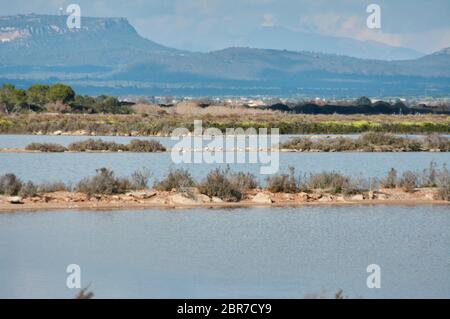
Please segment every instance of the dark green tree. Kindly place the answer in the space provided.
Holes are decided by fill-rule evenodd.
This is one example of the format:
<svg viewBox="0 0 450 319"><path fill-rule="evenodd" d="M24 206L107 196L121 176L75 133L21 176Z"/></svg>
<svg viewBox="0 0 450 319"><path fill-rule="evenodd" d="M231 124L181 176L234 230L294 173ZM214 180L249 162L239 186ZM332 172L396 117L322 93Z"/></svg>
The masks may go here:
<svg viewBox="0 0 450 319"><path fill-rule="evenodd" d="M73 101L75 97L75 93L71 87L63 84L57 84L53 85L48 89L47 93L47 97L50 102L60 102L67 103Z"/></svg>
<svg viewBox="0 0 450 319"><path fill-rule="evenodd" d="M29 109L26 100L26 92L20 89L16 89L14 85L8 84L4 84L0 90L0 109L6 113L15 112L19 112L23 110Z"/></svg>
<svg viewBox="0 0 450 319"><path fill-rule="evenodd" d="M26 91L27 99L27 103L31 105L36 105L42 107L47 103L49 102L47 95L50 87L47 85L38 84L34 84L29 87Z"/></svg>

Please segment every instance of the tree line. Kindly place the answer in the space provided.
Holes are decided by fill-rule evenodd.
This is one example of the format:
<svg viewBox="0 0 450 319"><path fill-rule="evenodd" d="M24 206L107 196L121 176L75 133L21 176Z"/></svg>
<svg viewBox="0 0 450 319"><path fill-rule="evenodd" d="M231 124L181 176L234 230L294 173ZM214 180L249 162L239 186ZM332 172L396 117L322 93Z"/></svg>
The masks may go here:
<svg viewBox="0 0 450 319"><path fill-rule="evenodd" d="M104 95L94 97L83 95L77 95L70 86L59 83L52 85L38 84L34 84L25 89L16 88L13 84L4 84L0 89L0 113L13 113L40 112L75 113L100 113L127 114L131 113L130 103L119 101L116 97Z"/></svg>

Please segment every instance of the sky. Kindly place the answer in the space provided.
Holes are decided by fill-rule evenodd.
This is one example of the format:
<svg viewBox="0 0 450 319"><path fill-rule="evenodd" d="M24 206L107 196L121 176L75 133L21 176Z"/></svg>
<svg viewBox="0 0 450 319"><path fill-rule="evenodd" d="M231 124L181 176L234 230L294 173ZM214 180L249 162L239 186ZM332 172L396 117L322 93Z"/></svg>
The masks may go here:
<svg viewBox="0 0 450 319"><path fill-rule="evenodd" d="M245 45L241 40L251 31L264 26L276 26L298 31L305 31L329 36L348 37L360 40L372 40L391 45L410 48L425 53L431 53L450 46L450 0L444 0L146 0L32 0L0 0L0 15L8 15L34 13L58 14L60 9L74 3L80 5L82 16L107 17L126 17L142 36L165 45L182 49L198 51L216 50L235 45ZM369 29L365 23L369 15L366 11L367 6L372 3L381 6L381 29Z"/></svg>

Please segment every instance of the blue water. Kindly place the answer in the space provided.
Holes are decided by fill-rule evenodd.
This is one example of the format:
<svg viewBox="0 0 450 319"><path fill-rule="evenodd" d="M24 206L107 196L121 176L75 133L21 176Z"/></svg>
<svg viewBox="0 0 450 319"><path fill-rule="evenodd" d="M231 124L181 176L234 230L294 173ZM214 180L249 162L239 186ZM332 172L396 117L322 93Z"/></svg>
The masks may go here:
<svg viewBox="0 0 450 319"><path fill-rule="evenodd" d="M25 180L32 180L36 182L60 180L70 183L75 183L83 177L95 174L95 169L102 167L113 169L117 175L130 175L133 171L146 167L152 171L152 180L164 178L170 169L182 167L188 169L196 179L204 177L212 168L221 167L225 168L228 164L176 164L172 162L171 153L165 153L0 153L0 174L12 172ZM351 176L378 177L385 176L389 169L394 167L400 172L407 170L421 170L427 167L434 160L439 166L446 164L450 167L450 153L421 153L280 153L279 167L280 171L287 171L289 166L294 167L297 173L304 173L326 171L338 171ZM261 164L250 164L230 164L231 169L237 171L247 171L253 173L262 181L267 177L260 174Z"/></svg>
<svg viewBox="0 0 450 319"><path fill-rule="evenodd" d="M450 298L450 212L448 206L367 206L223 209L104 211L64 211L29 213L0 213L0 298L34 297L72 298L78 291L66 288L66 265L79 264L82 271L82 286L89 285L97 297L164 298L279 298L300 298L312 296L332 297L338 289L343 289L345 296L356 298L408 298ZM226 167L227 164L174 164L169 153L0 153L0 174L15 172L20 178L37 182L58 180L73 184L86 176L94 174L97 167L109 167L119 175L128 175L145 166L153 172L152 180L163 178L171 168L187 168L197 180L215 167ZM432 162L450 165L450 153L280 153L280 171L286 171L291 165L299 172L338 171L351 176L382 177L392 167L402 171L424 169ZM0 136L0 147L22 147L33 141L49 142L48 137ZM366 285L368 264L378 264L382 270L381 289L369 289ZM252 172L263 182L265 176L259 174L260 164L230 164L231 169ZM52 142L66 144L81 138L57 136ZM125 142L132 138L111 137L114 141ZM161 138L163 144L171 139Z"/></svg>
<svg viewBox="0 0 450 319"><path fill-rule="evenodd" d="M129 143L132 139L151 140L155 140L159 142L164 146L169 148L174 146L177 141L173 140L169 137L147 136L132 137L124 136L74 136L52 135L0 135L0 148L24 148L29 144L34 142L39 143L54 143L66 146L73 142L75 142L90 139L101 139L107 141L113 141L119 143ZM294 137L307 136L314 138L332 138L338 136L342 136L352 138L357 138L360 134L338 135L329 134L323 135L309 134L311 135L280 135L279 137L280 143L285 142ZM399 134L398 136L414 138L419 138L423 136L419 135L407 135ZM444 136L450 137L450 135L444 135Z"/></svg>
<svg viewBox="0 0 450 319"><path fill-rule="evenodd" d="M77 291L66 287L66 266L77 263L81 268L81 285L89 285L97 297L156 298L300 298L316 295L330 297L339 289L344 290L344 295L353 298L450 298L450 212L447 206L425 206L371 206L329 207L221 209L110 211L112 212L60 211L44 213L22 213L0 214L0 298L28 297L35 298L48 297L71 298ZM381 289L369 289L366 284L367 274L366 269L370 263L381 266Z"/></svg>

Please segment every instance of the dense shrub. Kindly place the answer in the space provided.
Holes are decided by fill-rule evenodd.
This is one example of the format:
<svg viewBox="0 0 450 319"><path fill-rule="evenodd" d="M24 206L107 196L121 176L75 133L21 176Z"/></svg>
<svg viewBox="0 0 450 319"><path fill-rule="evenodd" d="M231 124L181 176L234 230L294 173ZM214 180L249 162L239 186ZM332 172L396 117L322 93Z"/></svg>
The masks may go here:
<svg viewBox="0 0 450 319"><path fill-rule="evenodd" d="M421 140L413 138L398 137L393 134L389 133L377 132L367 132L357 139L357 143L366 151L371 151L376 148L385 151L421 151L424 146Z"/></svg>
<svg viewBox="0 0 450 319"><path fill-rule="evenodd" d="M445 200L450 201L450 172L445 165L442 169L438 171L436 178L436 183L438 187L438 190L437 199Z"/></svg>
<svg viewBox="0 0 450 319"><path fill-rule="evenodd" d="M131 184L132 188L138 190L142 189L146 189L148 186L149 179L151 175L151 173L149 169L144 168L141 170L137 170L131 174Z"/></svg>
<svg viewBox="0 0 450 319"><path fill-rule="evenodd" d="M437 185L437 180L439 173L440 173L436 163L437 162L431 161L428 168L424 169L421 175L420 180L421 178L420 185L423 187L436 187Z"/></svg>
<svg viewBox="0 0 450 319"><path fill-rule="evenodd" d="M397 185L397 171L393 168L391 168L386 177L384 177L381 181L381 185L385 188L395 188Z"/></svg>
<svg viewBox="0 0 450 319"><path fill-rule="evenodd" d="M308 189L321 189L330 191L334 193L340 193L349 186L349 178L339 173L335 172L324 172L316 174L311 174L305 183Z"/></svg>
<svg viewBox="0 0 450 319"><path fill-rule="evenodd" d="M38 190L36 185L33 182L29 181L27 183L23 184L19 192L19 195L23 197L33 197L37 195L38 194Z"/></svg>
<svg viewBox="0 0 450 319"><path fill-rule="evenodd" d="M436 197L436 199L450 201L450 186L446 186L448 187L440 187L438 190Z"/></svg>
<svg viewBox="0 0 450 319"><path fill-rule="evenodd" d="M153 140L141 140L135 139L130 141L130 142L127 146L127 151L132 152L159 152L166 151L166 149L160 142Z"/></svg>
<svg viewBox="0 0 450 319"><path fill-rule="evenodd" d="M399 179L395 169L391 169L386 177L379 183L369 178L362 177L358 178L351 178L336 172L327 172L305 175L300 179L296 179L294 169L290 167L290 172L277 174L267 178L267 184L266 189L272 192L294 193L304 191L320 190L333 193L356 194L381 186L388 188L402 187L405 192L412 192L419 187L435 187L436 199L450 200L450 171L444 166L440 168L433 161L428 168L420 172L405 171ZM252 174L241 172L234 173L227 168L212 170L198 185L193 179L189 172L183 169L171 170L167 176L162 181L155 181L154 188L158 190L169 191L173 189L191 194L195 198L196 190L190 188L197 185L200 193L221 198L226 201L238 201L242 199L245 192L258 188L258 182ZM74 190L88 195L101 194L107 195L124 193L130 190L146 189L150 176L150 171L146 169L136 171L129 177L116 177L112 171L105 168L96 170L96 176L84 178L75 186ZM61 183L44 183L37 185L31 182L23 183L13 174L0 175L0 195L19 195L25 197L31 197L37 194L48 193L59 191L71 191L71 187Z"/></svg>
<svg viewBox="0 0 450 319"><path fill-rule="evenodd" d="M365 191L370 190L372 190L377 185L375 180L370 179L362 178L362 177L360 178L348 178L348 182L343 185L341 191L344 195L351 195L360 194Z"/></svg>
<svg viewBox="0 0 450 319"><path fill-rule="evenodd" d="M319 138L315 139L304 137L296 137L282 144L281 148L291 149L305 151L317 150L326 152L335 151L380 151L421 151L433 149L437 149L443 151L450 151L450 139L446 137L437 135L427 137L423 140L415 138L398 137L391 133L375 132L367 132L356 138L341 137L331 138Z"/></svg>
<svg viewBox="0 0 450 319"><path fill-rule="evenodd" d="M226 201L238 201L243 197L242 191L239 186L235 184L231 181L229 173L229 169L223 170L217 168L210 172L207 176L199 185L199 190L201 193L211 197L215 196L220 198Z"/></svg>
<svg viewBox="0 0 450 319"><path fill-rule="evenodd" d="M290 172L287 175L286 173L276 174L267 178L266 181L266 188L270 191L275 193L277 192L290 193L294 193L299 191L299 186L297 181L294 175L295 173L294 168L290 167Z"/></svg>
<svg viewBox="0 0 450 319"><path fill-rule="evenodd" d="M315 149L327 152L332 151L338 151L336 152L345 151L350 151L360 149L362 148L358 141L350 138L340 137L336 137L338 138L324 139L317 139L314 144L314 149Z"/></svg>
<svg viewBox="0 0 450 319"><path fill-rule="evenodd" d="M311 138L300 137L296 137L280 145L281 149L282 148L306 151L313 149L313 142Z"/></svg>
<svg viewBox="0 0 450 319"><path fill-rule="evenodd" d="M81 152L90 151L108 151L115 152L119 151L142 152L158 152L167 150L158 141L150 140L133 140L128 144L122 144L114 142L101 140L102 139L88 139L88 140L71 143L67 148L71 151Z"/></svg>
<svg viewBox="0 0 450 319"><path fill-rule="evenodd" d="M132 188L132 183L126 178L121 178L115 177L114 172L105 168L101 168L96 170L96 174L95 176L82 179L75 187L76 191L90 195L99 194L103 194L107 195L124 193Z"/></svg>
<svg viewBox="0 0 450 319"><path fill-rule="evenodd" d="M0 120L0 133L17 134L31 134L40 131L44 134L50 134L58 130L65 132L72 132L76 130L85 130L88 134L103 135L130 135L133 131L140 135L150 135L159 134L170 135L173 130L178 127L185 127L192 131L194 119L203 119L204 128L213 127L219 128L224 132L226 128L269 127L279 127L281 134L342 134L361 133L371 130L404 134L433 133L450 134L450 127L448 117L441 115L421 115L420 117L412 115L405 115L398 117L375 115L354 115L350 116L334 115L310 115L275 113L260 113L255 114L253 110L242 110L229 108L226 115L180 115L165 107L166 113L144 117L140 115L131 115L75 114L67 115L42 113L44 114L5 114ZM87 100L86 105L91 105ZM78 112L85 112L83 109ZM2 105L0 100L0 110Z"/></svg>
<svg viewBox="0 0 450 319"><path fill-rule="evenodd" d="M126 151L127 147L122 144L116 143L117 142L104 141L100 139L87 139L87 140L70 143L67 150L79 152L92 151L111 151L115 152L120 151Z"/></svg>
<svg viewBox="0 0 450 319"><path fill-rule="evenodd" d="M399 139L399 138L394 135L390 133L376 132L368 132L361 135L360 140L363 144L382 145L393 145L398 143Z"/></svg>
<svg viewBox="0 0 450 319"><path fill-rule="evenodd" d="M51 193L61 191L69 191L72 189L64 183L62 182L45 182L40 184L39 184L37 188L38 193Z"/></svg>
<svg viewBox="0 0 450 319"><path fill-rule="evenodd" d="M436 134L433 134L426 136L424 140L424 144L427 149L437 149L441 151L446 151L446 152L450 151L450 138Z"/></svg>
<svg viewBox="0 0 450 319"><path fill-rule="evenodd" d="M299 150L305 151L318 150L326 152L333 151L347 151L359 149L360 147L353 139L341 137L333 138L323 138L313 139L305 137L298 137L291 140L281 145L282 148L294 149Z"/></svg>
<svg viewBox="0 0 450 319"><path fill-rule="evenodd" d="M61 102L65 103L69 102L73 100L75 96L75 93L71 87L63 84L58 83L46 88L45 92L48 100L48 101L53 102Z"/></svg>
<svg viewBox="0 0 450 319"><path fill-rule="evenodd" d="M63 146L58 144L48 143L31 143L26 146L26 150L32 151L49 152L63 152L67 151L67 148Z"/></svg>
<svg viewBox="0 0 450 319"><path fill-rule="evenodd" d="M234 173L236 172L230 172L229 175L229 179L232 184L238 189L241 191L245 191L257 188L259 186L257 181L254 175L249 173L240 172Z"/></svg>
<svg viewBox="0 0 450 319"><path fill-rule="evenodd" d="M415 190L416 187L418 187L418 179L417 174L411 171L405 171L402 175L399 181L398 186L402 188L403 188L403 190L407 192L411 192Z"/></svg>
<svg viewBox="0 0 450 319"><path fill-rule="evenodd" d="M9 195L17 195L22 187L22 183L20 179L13 174L9 173L4 175L0 176L0 194Z"/></svg>
<svg viewBox="0 0 450 319"><path fill-rule="evenodd" d="M177 169L175 170L171 170L168 174L163 180L159 181L155 181L153 188L157 190L164 191L170 191L174 189L178 191L183 191L189 187L194 187L195 183L191 175L187 170L181 169Z"/></svg>

